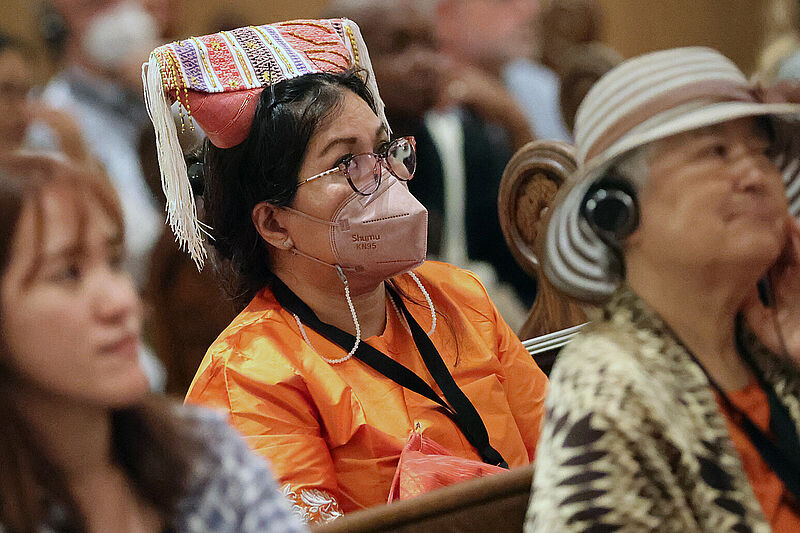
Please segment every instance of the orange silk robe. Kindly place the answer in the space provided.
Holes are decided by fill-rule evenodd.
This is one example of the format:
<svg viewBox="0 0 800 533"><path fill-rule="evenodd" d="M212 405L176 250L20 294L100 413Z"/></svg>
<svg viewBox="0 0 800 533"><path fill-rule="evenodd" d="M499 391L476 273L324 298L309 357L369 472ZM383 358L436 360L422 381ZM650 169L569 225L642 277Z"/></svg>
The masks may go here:
<svg viewBox="0 0 800 533"><path fill-rule="evenodd" d="M306 327L312 346L305 342L292 315L280 307L269 290L265 288L209 347L185 400L228 411L231 424L243 435L251 448L268 459L285 492L313 522L337 517L341 513L385 503L401 451L414 428L459 456L481 460L456 425L429 400L400 386L354 358L339 364L328 364L319 354L329 359L342 357L347 352ZM438 325L431 338L460 388L474 404L487 428L491 443L512 467L526 465L534 459L548 381L494 307L480 281L471 273L443 263L427 262L416 271L435 304ZM421 359L412 338L387 299L387 323L384 333L365 341L415 372L441 394ZM431 328L430 310L421 305L405 302L411 313L426 332ZM418 301L425 302L420 290L408 274L394 278L402 290Z"/></svg>

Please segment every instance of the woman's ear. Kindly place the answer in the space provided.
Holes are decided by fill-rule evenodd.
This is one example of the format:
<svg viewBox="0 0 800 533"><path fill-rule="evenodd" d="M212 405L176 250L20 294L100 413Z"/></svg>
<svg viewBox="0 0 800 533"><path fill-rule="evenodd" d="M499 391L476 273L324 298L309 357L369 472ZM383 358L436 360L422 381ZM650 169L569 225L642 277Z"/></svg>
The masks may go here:
<svg viewBox="0 0 800 533"><path fill-rule="evenodd" d="M279 220L279 208L267 202L261 202L254 207L251 213L251 219L257 231L264 241L275 248L285 250L290 250L294 246L293 242L286 229Z"/></svg>

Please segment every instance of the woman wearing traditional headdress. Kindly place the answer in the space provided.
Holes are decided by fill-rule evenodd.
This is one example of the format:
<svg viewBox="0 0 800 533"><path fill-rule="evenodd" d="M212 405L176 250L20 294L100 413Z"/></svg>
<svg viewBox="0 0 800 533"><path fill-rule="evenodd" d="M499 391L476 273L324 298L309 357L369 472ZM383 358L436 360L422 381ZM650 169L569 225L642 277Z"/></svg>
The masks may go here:
<svg viewBox="0 0 800 533"><path fill-rule="evenodd" d="M425 263L427 213L404 184L414 176L416 157L414 138L392 138L358 26L344 19L294 21L240 29L172 43L154 51L146 72L148 103L158 137L160 161L173 229L199 263L205 255L203 232L214 249L217 266L244 309L209 349L188 392L187 401L222 408L253 449L270 459L288 495L309 520L324 520L386 501L400 457L410 437L478 465L520 466L531 462L538 437L546 379L494 308L479 280L473 274L442 263ZM168 104L170 98L178 100L207 133L203 170L192 169L195 178L202 172L204 223L198 221Z"/></svg>

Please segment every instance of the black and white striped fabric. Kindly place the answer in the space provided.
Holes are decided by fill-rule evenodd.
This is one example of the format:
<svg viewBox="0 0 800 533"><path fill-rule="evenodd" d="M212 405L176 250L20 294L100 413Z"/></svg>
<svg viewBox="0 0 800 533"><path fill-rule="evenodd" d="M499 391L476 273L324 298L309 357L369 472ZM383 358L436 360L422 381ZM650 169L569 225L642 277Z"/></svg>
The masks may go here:
<svg viewBox="0 0 800 533"><path fill-rule="evenodd" d="M581 216L581 206L586 192L614 162L634 150L660 139L699 128L744 117L755 116L773 116L776 133L776 163L783 173L791 214L800 215L800 142L800 105L789 103L763 103L757 86L750 83L735 64L715 50L702 47L686 47L650 53L626 61L602 77L586 96L576 115L575 136L578 168L565 186L570 188L555 208L547 229L543 262L545 274L556 287L573 297L589 302L599 303L607 300L621 283L617 269L611 268L614 254Z"/></svg>

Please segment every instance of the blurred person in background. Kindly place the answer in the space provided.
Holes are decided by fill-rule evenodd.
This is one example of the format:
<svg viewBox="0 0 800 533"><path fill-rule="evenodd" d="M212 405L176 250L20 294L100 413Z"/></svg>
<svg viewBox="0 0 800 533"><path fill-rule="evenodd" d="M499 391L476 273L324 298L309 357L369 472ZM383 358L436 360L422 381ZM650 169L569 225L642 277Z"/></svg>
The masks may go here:
<svg viewBox="0 0 800 533"><path fill-rule="evenodd" d="M389 122L397 135L413 135L417 141L417 179L409 181L409 188L429 212L428 251L430 259L439 259L474 272L480 277L504 318L516 330L521 324L525 313L535 296L535 282L516 264L505 243L497 214L497 194L503 170L512 153L506 137L491 123L496 105L495 91L484 91L480 87L488 77L475 75L477 85L464 79L461 88L475 93L460 101L452 100L447 92L448 84L462 71L437 49L433 13L423 0L399 3L388 0L336 0L327 6L325 14L350 18L361 26L377 79L381 86ZM507 100L504 89L489 79L487 84L497 89ZM519 111L512 102L512 110L504 112L519 118Z"/></svg>
<svg viewBox="0 0 800 533"><path fill-rule="evenodd" d="M216 268L242 311L208 349L185 400L222 409L254 450L270 459L288 496L308 521L330 521L347 512L387 502L396 474L407 496L484 473L529 464L535 449L547 380L497 311L476 275L448 264L426 261L427 212L406 187L416 171L415 139L407 137L390 138L390 128L360 28L348 19L286 21L186 39L155 49L145 71L147 101L157 136L159 158L172 225L182 245L202 265L207 231ZM207 135L201 173L185 169L169 104L177 97ZM409 472L401 465L404 452L414 441L447 450L425 456L425 468ZM198 219L191 184L203 176L202 221ZM209 77L198 71L201 57L208 57Z"/></svg>
<svg viewBox="0 0 800 533"><path fill-rule="evenodd" d="M800 104L788 103L790 92L760 90L727 58L711 48L693 47L654 52L623 62L593 85L577 114L575 130L579 165L569 188L556 203L546 231L543 258L545 275L559 289L581 301L603 304L603 313L561 351L552 373L546 420L537 454L526 532L581 531L794 532L800 530L800 263L800 178L797 147Z"/></svg>
<svg viewBox="0 0 800 533"><path fill-rule="evenodd" d="M536 24L539 40L538 46L542 64L553 71L560 77L564 75L567 56L573 47L599 42L603 23L603 12L597 0L552 0L547 2Z"/></svg>
<svg viewBox="0 0 800 533"><path fill-rule="evenodd" d="M536 137L544 136L527 118L527 112L505 84L502 71L506 63L529 48L531 41L529 23L533 21L538 10L537 0L513 0L499 4L491 0L436 0L432 2L420 2L418 5L432 26L438 49L444 59L441 106L455 105L470 109L487 123L499 127L506 136L512 152Z"/></svg>
<svg viewBox="0 0 800 533"><path fill-rule="evenodd" d="M251 453L238 435L217 415L197 408L185 407L149 393L148 382L136 359L141 315L137 293L129 275L124 270L124 232L121 209L107 178L91 167L75 166L60 159L32 153L0 158L0 400L0 529L12 532L65 531L106 532L221 532L304 531L279 492L264 461Z"/></svg>
<svg viewBox="0 0 800 533"><path fill-rule="evenodd" d="M0 151L9 152L30 147L29 128L33 122L47 124L61 152L71 159L87 163L91 158L84 144L78 126L69 114L49 107L32 93L35 81L35 75L32 65L34 61L32 53L22 42L8 35L0 33L0 137L3 141Z"/></svg>
<svg viewBox="0 0 800 533"><path fill-rule="evenodd" d="M137 287L141 292L146 285L151 251L165 227L161 207L147 186L139 157L140 133L149 126L141 90L141 65L150 49L158 43L163 33L174 29L174 21L165 17L164 0L154 0L148 3L154 14L149 13L138 0L98 0L90 2L79 0L52 0L51 25L62 25L59 55L62 68L45 86L40 99L45 105L73 117L91 157L101 164L120 198L128 237L127 242L126 267L132 274ZM164 390L166 379L164 366L144 344L141 351L142 360L155 390ZM59 147L48 124L35 121L31 125L30 145L34 147ZM166 4L179 7L177 0Z"/></svg>
<svg viewBox="0 0 800 533"><path fill-rule="evenodd" d="M571 141L571 136L562 123L558 105L558 77L554 72L533 60L536 40L536 26L540 9L539 0L435 0L436 30L441 51L457 66L448 86L448 91L456 100L463 99L460 95L475 91L469 86L477 82L487 85L485 81L475 80L477 73L488 74L495 83L507 89L524 112L522 116L535 137L541 139ZM495 91L498 104L505 99L499 91ZM524 144L514 143L515 150Z"/></svg>
<svg viewBox="0 0 800 533"><path fill-rule="evenodd" d="M53 0L53 17L60 17L64 32L61 57L62 69L48 82L40 98L48 106L70 114L75 120L91 155L103 165L121 199L128 238L128 266L139 288L145 284L149 254L164 225L160 209L146 186L138 156L139 136L148 123L141 91L141 65L150 49L157 45L163 26L135 0L100 0L89 2L78 0ZM32 146L58 145L52 139L47 125L34 124Z"/></svg>

